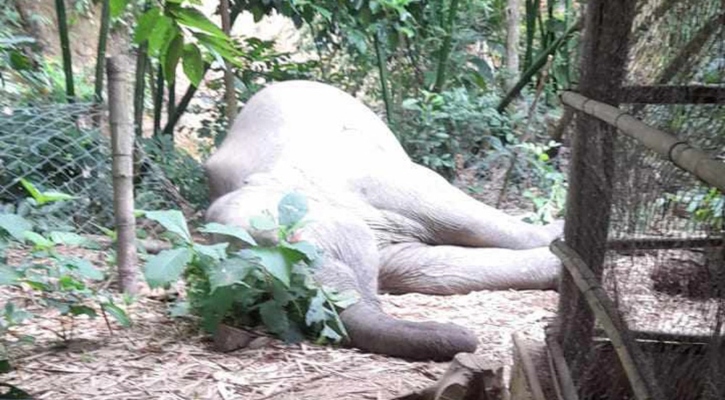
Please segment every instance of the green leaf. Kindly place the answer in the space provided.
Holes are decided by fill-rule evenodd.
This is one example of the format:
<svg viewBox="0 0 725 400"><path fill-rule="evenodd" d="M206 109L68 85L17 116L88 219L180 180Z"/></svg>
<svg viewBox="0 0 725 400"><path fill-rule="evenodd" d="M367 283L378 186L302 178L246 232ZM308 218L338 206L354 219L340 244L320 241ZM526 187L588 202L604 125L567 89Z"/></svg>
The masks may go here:
<svg viewBox="0 0 725 400"><path fill-rule="evenodd" d="M163 69L164 77L168 83L174 82L175 78L176 68L183 52L184 44L184 39L182 33L177 33L177 34L168 46L164 60Z"/></svg>
<svg viewBox="0 0 725 400"><path fill-rule="evenodd" d="M204 74L204 63L199 48L194 44L185 44L183 50L183 58L182 62L183 70L185 74L194 86L198 86L202 79Z"/></svg>
<svg viewBox="0 0 725 400"><path fill-rule="evenodd" d="M11 50L9 53L9 63L12 69L16 71L23 71L32 70L34 67L34 61L24 53L18 50Z"/></svg>
<svg viewBox="0 0 725 400"><path fill-rule="evenodd" d="M191 261L193 257L193 252L187 248L174 248L176 249L165 250L150 258L146 264L144 274L149 285L153 288L165 286L177 281L181 276L184 269Z"/></svg>
<svg viewBox="0 0 725 400"><path fill-rule="evenodd" d="M87 306L81 305L71 305L69 308L69 313L74 316L82 315L86 315L90 317L90 318L94 318L98 317L96 311L92 308Z"/></svg>
<svg viewBox="0 0 725 400"><path fill-rule="evenodd" d="M36 202L37 206L41 206L48 203L77 199L77 197L64 193L56 191L51 191L41 192L30 182L26 180L21 178L20 181L21 184Z"/></svg>
<svg viewBox="0 0 725 400"><path fill-rule="evenodd" d="M112 18L116 18L120 16L125 10L128 0L110 0L109 7L110 5L110 17Z"/></svg>
<svg viewBox="0 0 725 400"><path fill-rule="evenodd" d="M208 332L213 333L228 311L234 302L234 292L231 287L222 287L210 294L203 302L201 316L202 314L202 327Z"/></svg>
<svg viewBox="0 0 725 400"><path fill-rule="evenodd" d="M338 332L331 328L326 324L324 324L324 326L321 332L320 333L320 337L322 338L326 338L332 341L333 342L339 342L342 338L342 337Z"/></svg>
<svg viewBox="0 0 725 400"><path fill-rule="evenodd" d="M8 373L12 371L12 367L9 362L9 360L2 358L0 358L0 374ZM0 387L12 387L9 385L0 383ZM8 398L6 393L3 398Z"/></svg>
<svg viewBox="0 0 725 400"><path fill-rule="evenodd" d="M192 243L192 239L190 234L183 214L177 210L162 210L160 211L148 211L144 213L144 216L149 219L156 221L169 231L174 233L181 237L186 243Z"/></svg>
<svg viewBox="0 0 725 400"><path fill-rule="evenodd" d="M325 288L325 292L329 300L337 307L344 309L358 302L360 298L359 294L351 290L349 290L342 292L338 292L332 289Z"/></svg>
<svg viewBox="0 0 725 400"><path fill-rule="evenodd" d="M242 67L243 66L239 59L243 54L235 47L233 43L228 40L218 38L218 37L208 35L201 33L195 33L194 35L202 45L204 45L211 53L217 53L219 57L238 67Z"/></svg>
<svg viewBox="0 0 725 400"><path fill-rule="evenodd" d="M2 397L3 400L31 400L32 396L28 393L23 390L16 387L10 384L4 383L0 383L0 388L8 388L8 390L0 390L0 392L3 392ZM10 372L12 369L10 365L8 360L0 360L0 373Z"/></svg>
<svg viewBox="0 0 725 400"><path fill-rule="evenodd" d="M245 249L239 253L244 257L250 256L257 259L260 266L270 274L281 282L286 286L289 287L293 261L292 262L288 259L281 248L260 248Z"/></svg>
<svg viewBox="0 0 725 400"><path fill-rule="evenodd" d="M110 315L122 326L126 328L130 327L132 323L127 313L122 309L113 303L109 302L101 303L101 306L104 311Z"/></svg>
<svg viewBox="0 0 725 400"><path fill-rule="evenodd" d="M48 249L53 247L54 243L37 233L30 231L25 231L24 234L25 239L31 242L36 248L41 249Z"/></svg>
<svg viewBox="0 0 725 400"><path fill-rule="evenodd" d="M86 288L83 282L69 275L64 275L59 278L58 282L60 287L62 291L78 290L82 290Z"/></svg>
<svg viewBox="0 0 725 400"><path fill-rule="evenodd" d="M286 248L297 252L304 256L307 261L312 261L316 260L319 256L319 252L317 248L311 243L304 241L292 243L283 242L281 245Z"/></svg>
<svg viewBox="0 0 725 400"><path fill-rule="evenodd" d="M229 236L238 239L243 242L249 245L257 246L257 243L247 231L240 227L233 226L216 223L209 223L200 229L200 232L211 234L215 234Z"/></svg>
<svg viewBox="0 0 725 400"><path fill-rule="evenodd" d="M162 14L158 19L153 29L148 38L148 53L154 56L158 56L163 48L169 45L169 44L178 31L172 19Z"/></svg>
<svg viewBox="0 0 725 400"><path fill-rule="evenodd" d="M84 237L75 233L71 232L67 232L53 231L49 235L54 244L59 245L74 246L83 247L91 244L91 241Z"/></svg>
<svg viewBox="0 0 725 400"><path fill-rule="evenodd" d="M211 258L216 261L219 261L225 259L227 255L226 250L229 245L228 243L219 243L212 245L205 245L194 243L192 246L193 250L200 254Z"/></svg>
<svg viewBox="0 0 725 400"><path fill-rule="evenodd" d="M283 335L290 330L290 323L287 315L287 311L273 300L269 300L269 301L262 303L259 308L259 312L263 323L271 332L279 335Z"/></svg>
<svg viewBox="0 0 725 400"><path fill-rule="evenodd" d="M30 182L23 178L20 178L20 183L36 202L40 203L40 201L42 197L42 195L38 189Z"/></svg>
<svg viewBox="0 0 725 400"><path fill-rule="evenodd" d="M157 7L153 7L147 11L138 19L138 23L135 30L134 35L134 43L138 44L142 43L148 39L155 27L157 22L161 16L161 10Z"/></svg>
<svg viewBox="0 0 725 400"><path fill-rule="evenodd" d="M318 290L316 295L311 300L307 311L305 317L305 321L308 326L312 326L313 324L327 320L327 311L325 307L327 300L322 291Z"/></svg>
<svg viewBox="0 0 725 400"><path fill-rule="evenodd" d="M4 230L11 236L15 239L19 241L24 241L25 238L24 233L32 230L32 223L24 218L20 216L15 214L4 213L0 215L0 229Z"/></svg>
<svg viewBox="0 0 725 400"><path fill-rule="evenodd" d="M189 303L185 301L176 301L173 306L169 310L169 315L174 318L181 317L189 316L191 312Z"/></svg>
<svg viewBox="0 0 725 400"><path fill-rule="evenodd" d="M254 267L248 260L238 257L234 257L223 261L212 267L209 276L210 291L214 292L218 287L230 286L236 283L242 282Z"/></svg>
<svg viewBox="0 0 725 400"><path fill-rule="evenodd" d="M21 277L21 275L11 267L4 265L0 265L0 286L5 285L12 285L18 282Z"/></svg>
<svg viewBox="0 0 725 400"><path fill-rule="evenodd" d="M200 11L194 8L179 8L173 11L179 23L188 27L194 28L219 38L226 39L227 35L216 25L212 22Z"/></svg>
<svg viewBox="0 0 725 400"><path fill-rule="evenodd" d="M277 230L277 223L271 215L265 214L263 215L255 216L250 219L250 224L252 228L261 231Z"/></svg>
<svg viewBox="0 0 725 400"><path fill-rule="evenodd" d="M280 201L278 206L279 224L283 226L290 227L298 223L307 214L308 208L306 199L301 193L293 192L284 196Z"/></svg>
<svg viewBox="0 0 725 400"><path fill-rule="evenodd" d="M94 267L92 263L87 260L78 258L68 258L63 260L66 266L75 270L83 277L87 279L96 280L101 280L104 278L104 274L99 270Z"/></svg>

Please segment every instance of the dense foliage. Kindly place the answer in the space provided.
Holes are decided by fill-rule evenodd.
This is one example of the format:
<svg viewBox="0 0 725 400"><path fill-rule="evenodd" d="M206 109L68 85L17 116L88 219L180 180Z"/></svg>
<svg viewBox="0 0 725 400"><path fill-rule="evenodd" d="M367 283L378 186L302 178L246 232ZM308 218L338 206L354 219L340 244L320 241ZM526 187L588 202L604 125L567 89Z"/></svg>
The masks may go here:
<svg viewBox="0 0 725 400"><path fill-rule="evenodd" d="M199 230L226 240L209 245L195 242L181 213L177 211L148 211L143 216L158 222L168 230L175 245L173 249L163 251L147 260L144 276L151 287L165 287L184 277L188 288L188 310L201 317L202 326L209 332L214 332L220 323L253 327L262 324L272 333L292 343L309 337L320 343L341 341L346 334L337 311L356 300L349 295L337 293L331 289L322 287L314 280L313 273L321 256L313 244L297 239L299 229L303 227L307 207L305 198L296 193L291 193L280 200L277 220L269 213L253 218L250 223L254 230L273 235L269 244L258 244L245 229L212 223L202 226ZM176 305L175 314L181 314L186 305Z"/></svg>

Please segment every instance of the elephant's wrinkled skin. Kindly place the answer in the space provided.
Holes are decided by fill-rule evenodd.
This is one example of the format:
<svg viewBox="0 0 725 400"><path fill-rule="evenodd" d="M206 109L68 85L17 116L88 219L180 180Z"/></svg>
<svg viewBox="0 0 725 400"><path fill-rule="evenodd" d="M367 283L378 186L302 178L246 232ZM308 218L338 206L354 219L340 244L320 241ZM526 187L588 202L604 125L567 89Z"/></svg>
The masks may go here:
<svg viewBox="0 0 725 400"><path fill-rule="evenodd" d="M309 204L308 225L303 229L302 238L318 245L324 251L324 263L317 275L320 282L341 291L354 290L362 299L340 314L350 336L350 345L367 351L414 359L448 360L459 352L473 352L477 346L477 339L469 330L450 323L412 322L394 319L381 311L377 293L383 291L398 293L459 294L486 289L553 289L560 269L559 261L546 248L561 228L544 228L524 223L469 197L432 171L412 163L389 129L374 113L357 100L336 88L315 82L293 81L273 85L254 95L237 118L224 142L205 166L210 182L213 203L206 214L207 220L249 228L249 218L266 210L274 211L279 200L289 191L298 191L307 197Z"/></svg>

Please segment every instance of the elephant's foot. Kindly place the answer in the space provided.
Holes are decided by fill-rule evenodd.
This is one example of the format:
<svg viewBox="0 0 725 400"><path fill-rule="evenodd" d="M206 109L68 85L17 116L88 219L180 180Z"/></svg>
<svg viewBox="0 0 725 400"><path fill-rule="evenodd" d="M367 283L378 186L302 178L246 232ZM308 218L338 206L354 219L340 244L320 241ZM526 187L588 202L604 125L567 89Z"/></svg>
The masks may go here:
<svg viewBox="0 0 725 400"><path fill-rule="evenodd" d="M474 352L477 346L478 340L472 332L455 324L447 324L431 322L415 322L399 320L383 313L378 306L364 301L351 306L342 312L341 318L349 334L349 345L364 351L415 360L448 361L460 352Z"/></svg>
<svg viewBox="0 0 725 400"><path fill-rule="evenodd" d="M380 290L395 293L414 292L439 295L462 294L480 290L533 289L553 289L557 288L561 265L560 260L545 247L525 250L516 250L485 248L472 248L453 246L434 246L418 243L392 245L382 250L379 284Z"/></svg>

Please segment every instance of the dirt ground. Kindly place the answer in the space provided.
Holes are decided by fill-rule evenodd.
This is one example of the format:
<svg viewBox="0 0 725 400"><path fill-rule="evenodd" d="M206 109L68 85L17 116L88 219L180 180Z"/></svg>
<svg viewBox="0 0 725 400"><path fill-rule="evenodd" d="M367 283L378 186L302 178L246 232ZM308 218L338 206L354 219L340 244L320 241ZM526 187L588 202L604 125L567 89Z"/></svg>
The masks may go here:
<svg viewBox="0 0 725 400"><path fill-rule="evenodd" d="M63 344L52 331L59 331L61 321L57 316L46 312L13 331L18 336L29 334L36 337L36 344L12 346L12 362L16 369L2 377L5 381L32 393L38 399L249 399L391 399L431 384L446 370L447 363L415 362L364 353L351 349L324 347L308 343L288 344L261 335L247 348L228 353L214 352L209 337L202 334L192 320L173 319L166 314L168 303L144 297L128 307L134 325L126 330L111 321L111 332L102 318L92 319L79 317L72 328L73 339ZM517 331L528 337L542 339L545 322L555 313L558 295L550 291L485 291L465 295L440 297L412 294L397 296L383 295L384 310L395 316L412 320L430 320L454 322L472 329L479 338L478 354L493 367L502 366L508 371L512 362L511 335ZM30 293L5 287L0 292L0 305L9 299L25 303L30 311L35 311ZM73 250L100 267L105 265L106 255L102 252Z"/></svg>

